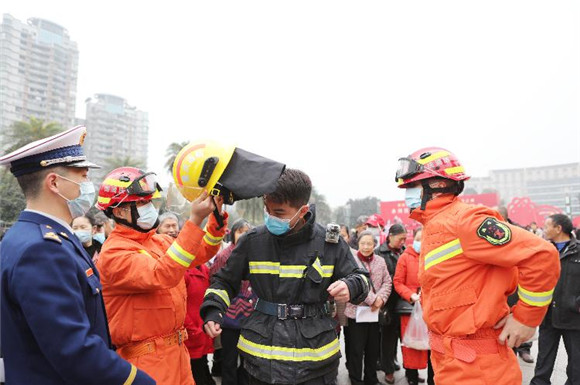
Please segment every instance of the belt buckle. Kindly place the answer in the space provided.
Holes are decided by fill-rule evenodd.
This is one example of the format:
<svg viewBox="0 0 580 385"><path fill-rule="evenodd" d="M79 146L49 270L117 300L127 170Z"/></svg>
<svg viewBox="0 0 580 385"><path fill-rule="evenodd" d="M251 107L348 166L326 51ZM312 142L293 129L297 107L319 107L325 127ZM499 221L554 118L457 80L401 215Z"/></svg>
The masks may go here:
<svg viewBox="0 0 580 385"><path fill-rule="evenodd" d="M180 329L178 332L178 345L181 345L183 341L183 337L182 332Z"/></svg>
<svg viewBox="0 0 580 385"><path fill-rule="evenodd" d="M289 305L288 317L296 319L303 318L305 318L305 314L304 307L303 305Z"/></svg>
<svg viewBox="0 0 580 385"><path fill-rule="evenodd" d="M287 319L288 315L287 306L286 304L278 304L277 307L277 314L279 319L283 320Z"/></svg>

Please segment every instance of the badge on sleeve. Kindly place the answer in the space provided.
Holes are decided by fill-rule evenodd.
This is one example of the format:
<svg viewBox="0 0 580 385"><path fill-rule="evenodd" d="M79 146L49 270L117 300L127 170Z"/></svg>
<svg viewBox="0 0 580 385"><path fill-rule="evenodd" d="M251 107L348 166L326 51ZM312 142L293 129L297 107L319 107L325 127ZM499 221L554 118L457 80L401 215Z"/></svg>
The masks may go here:
<svg viewBox="0 0 580 385"><path fill-rule="evenodd" d="M477 235L487 241L491 244L495 246L499 246L508 243L511 239L511 230L506 224L499 222L496 218L488 217L482 223L477 230Z"/></svg>

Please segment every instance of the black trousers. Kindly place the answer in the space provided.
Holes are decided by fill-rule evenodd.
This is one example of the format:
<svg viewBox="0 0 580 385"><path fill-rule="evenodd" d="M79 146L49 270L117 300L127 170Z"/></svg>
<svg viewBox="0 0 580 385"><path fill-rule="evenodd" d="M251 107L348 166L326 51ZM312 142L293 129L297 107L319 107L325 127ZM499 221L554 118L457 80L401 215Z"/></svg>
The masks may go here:
<svg viewBox="0 0 580 385"><path fill-rule="evenodd" d="M198 359L191 359L190 361L192 372L196 385L214 385L216 384L210 373L208 365L207 354Z"/></svg>
<svg viewBox="0 0 580 385"><path fill-rule="evenodd" d="M363 360L364 362L364 384L374 385L378 382L377 373L377 364L380 348L380 342L379 325L377 322L371 323L358 323L352 319L348 319L348 324L345 328L345 338L348 342L346 353L348 364L349 377L353 383L359 382L363 380Z"/></svg>
<svg viewBox="0 0 580 385"><path fill-rule="evenodd" d="M554 328L552 324L551 312L548 313L539 328L538 351L538 356L534 376L529 385L547 385L552 384L550 380L553 370L561 337L563 338L564 344L568 358L568 362L566 370L567 378L565 385L580 385L580 330L569 330Z"/></svg>
<svg viewBox="0 0 580 385"><path fill-rule="evenodd" d="M381 327L380 334L381 332L380 341L381 339L380 356L380 369L384 371L387 374L391 374L395 372L395 367L394 362L396 358L397 354L398 343L400 332L400 316L397 314L392 314L390 323Z"/></svg>
<svg viewBox="0 0 580 385"><path fill-rule="evenodd" d="M530 354L531 349L532 345L532 342L524 342L526 343L522 343L519 347L513 349L515 354L520 353L518 354L526 353Z"/></svg>
<svg viewBox="0 0 580 385"><path fill-rule="evenodd" d="M237 347L240 334L240 329L224 328L223 327L221 335L222 351L221 357L222 377L222 385L248 385L249 380L247 372L243 367L243 359L239 354ZM239 366L238 362L238 357L242 363Z"/></svg>
<svg viewBox="0 0 580 385"><path fill-rule="evenodd" d="M338 370L335 371L323 376L312 379L302 383L296 384L294 385L337 385ZM269 383L261 381L249 375L249 385L269 385Z"/></svg>

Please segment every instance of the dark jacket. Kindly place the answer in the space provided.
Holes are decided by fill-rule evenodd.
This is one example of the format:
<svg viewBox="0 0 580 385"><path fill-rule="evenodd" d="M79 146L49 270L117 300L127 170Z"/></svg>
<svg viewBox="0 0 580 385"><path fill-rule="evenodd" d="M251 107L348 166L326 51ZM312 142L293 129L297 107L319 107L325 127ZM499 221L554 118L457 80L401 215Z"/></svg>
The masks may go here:
<svg viewBox="0 0 580 385"><path fill-rule="evenodd" d="M396 268L400 255L405 251L405 246L398 252L389 248L387 239L387 242L385 242L375 249L375 254L379 255L384 258L387 266L388 271L392 280L395 274ZM386 306L389 312L393 315L393 310L400 296L392 286L391 294L388 299Z"/></svg>
<svg viewBox="0 0 580 385"><path fill-rule="evenodd" d="M315 222L314 213L307 213L307 223L296 233L275 237L263 225L251 230L241 237L226 265L214 275L201 308L201 314L205 322L209 320L220 323L231 299L238 295L241 280L248 279L258 299L272 303L308 305L320 310L328 297L327 287L333 282L341 278L347 284L353 303L359 303L366 298L369 288L368 278L355 262L348 246L341 238L338 243L325 243L325 229ZM291 384L300 383L330 374L337 369L340 356L340 347L335 330L335 321L323 311L302 319L282 318L266 314L257 309L243 322L238 347L244 357L245 368L250 375L266 383Z"/></svg>
<svg viewBox="0 0 580 385"><path fill-rule="evenodd" d="M124 384L155 384L154 380L123 359L112 350L98 272L79 240L70 230L54 220L34 212L24 211L2 241L1 260L1 335L7 384Z"/></svg>
<svg viewBox="0 0 580 385"><path fill-rule="evenodd" d="M560 251L561 270L561 274L555 289L551 307L552 323L555 328L574 330L580 330L580 242L573 237L568 244Z"/></svg>

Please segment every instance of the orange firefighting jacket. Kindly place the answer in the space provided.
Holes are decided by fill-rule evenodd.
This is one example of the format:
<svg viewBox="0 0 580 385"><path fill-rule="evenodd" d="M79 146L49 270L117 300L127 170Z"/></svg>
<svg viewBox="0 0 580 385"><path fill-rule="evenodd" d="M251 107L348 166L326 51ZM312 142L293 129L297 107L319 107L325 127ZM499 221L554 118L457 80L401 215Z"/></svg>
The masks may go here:
<svg viewBox="0 0 580 385"><path fill-rule="evenodd" d="M166 235L155 234L155 230L142 233L118 223L104 244L97 265L100 272L104 299L108 316L112 340L119 354L152 376L159 384L175 385L186 383L183 378L191 378L191 370L189 366L189 356L179 333L183 328L186 311L186 287L184 281L184 273L188 268L197 266L207 261L218 251L226 226L219 230L212 214L204 231L188 220L176 240ZM163 355L159 351L144 355L143 344L153 340L156 350L163 350ZM145 350L150 351L155 349L147 345ZM164 360L159 360L160 356L165 356Z"/></svg>
<svg viewBox="0 0 580 385"><path fill-rule="evenodd" d="M432 332L442 335L457 337L472 334L481 329L490 328L510 312L507 302L507 296L514 292L517 286L519 301L512 309L514 318L527 326L534 327L540 324L552 299L552 294L560 273L558 253L550 243L529 232L505 222L497 212L486 207L466 204L454 196L445 195L428 202L425 210L415 209L410 217L424 224L419 267L419 278L422 289L425 321Z"/></svg>

